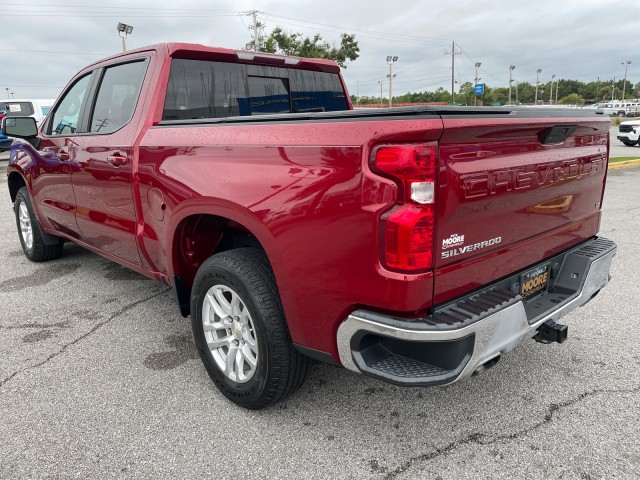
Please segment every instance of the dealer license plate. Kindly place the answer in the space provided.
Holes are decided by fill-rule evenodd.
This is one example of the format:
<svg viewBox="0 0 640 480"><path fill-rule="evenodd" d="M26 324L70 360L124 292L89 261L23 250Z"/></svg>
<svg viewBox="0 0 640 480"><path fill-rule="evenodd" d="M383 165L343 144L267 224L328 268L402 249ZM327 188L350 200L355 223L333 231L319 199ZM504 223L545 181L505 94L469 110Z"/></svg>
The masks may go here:
<svg viewBox="0 0 640 480"><path fill-rule="evenodd" d="M550 264L538 267L522 274L520 278L520 293L524 300L528 300L548 290L550 272Z"/></svg>

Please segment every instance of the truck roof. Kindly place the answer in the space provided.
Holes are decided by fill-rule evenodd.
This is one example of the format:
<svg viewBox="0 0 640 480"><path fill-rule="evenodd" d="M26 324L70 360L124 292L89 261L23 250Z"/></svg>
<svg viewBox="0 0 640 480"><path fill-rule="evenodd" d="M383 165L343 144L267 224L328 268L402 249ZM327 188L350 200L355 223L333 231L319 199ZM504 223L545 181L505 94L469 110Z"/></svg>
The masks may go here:
<svg viewBox="0 0 640 480"><path fill-rule="evenodd" d="M331 73L340 73L340 66L333 60L282 55L245 50L237 50L198 44L171 42L149 45L110 56L93 63L88 67L113 59L151 50L164 51L171 57L191 59L201 59L216 60L235 63L243 63L267 65L298 69L320 71Z"/></svg>

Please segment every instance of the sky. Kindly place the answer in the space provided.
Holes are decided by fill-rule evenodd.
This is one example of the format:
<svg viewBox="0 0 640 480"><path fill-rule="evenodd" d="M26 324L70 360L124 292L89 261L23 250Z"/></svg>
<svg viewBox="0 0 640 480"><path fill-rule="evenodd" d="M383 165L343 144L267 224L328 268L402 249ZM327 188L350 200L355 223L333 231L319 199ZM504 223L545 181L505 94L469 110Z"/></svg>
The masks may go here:
<svg viewBox="0 0 640 480"><path fill-rule="evenodd" d="M524 2L512 0L459 0L446 2L431 0L314 0L251 1L247 0L142 0L136 1L84 0L0 0L0 99L12 93L14 98L55 98L78 70L104 57L121 51L121 41L116 30L118 21L135 27L126 41L128 49L164 42L187 42L238 49L243 48L251 39L249 11L256 10L267 34L277 26L309 36L319 33L329 43L339 43L341 33L355 34L361 56L342 70L350 93L365 96L379 96L381 80L384 96L388 93L386 56L398 56L393 68L393 95L451 87L451 48L455 40L455 68L456 92L459 84L475 80L475 62L480 62L480 82L492 87L508 86L509 66L514 64L513 81L536 83L536 69L543 69L538 80L546 84L554 74L556 79L572 79L584 82L624 78L623 62L628 61L627 79L634 84L640 81L640 0L617 2L609 0L542 0Z"/></svg>

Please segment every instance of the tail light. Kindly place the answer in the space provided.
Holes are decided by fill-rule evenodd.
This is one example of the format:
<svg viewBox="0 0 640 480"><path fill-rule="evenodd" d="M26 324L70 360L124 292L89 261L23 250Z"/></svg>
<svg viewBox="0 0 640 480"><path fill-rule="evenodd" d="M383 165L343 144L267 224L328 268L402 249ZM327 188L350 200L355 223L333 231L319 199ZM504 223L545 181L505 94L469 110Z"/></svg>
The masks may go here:
<svg viewBox="0 0 640 480"><path fill-rule="evenodd" d="M373 154L371 164L372 171L394 180L399 187L398 200L402 203L383 215L381 219L382 260L386 267L392 270L413 273L426 270L433 266L433 256L435 183L437 160L437 144L435 143L385 146L378 147Z"/></svg>

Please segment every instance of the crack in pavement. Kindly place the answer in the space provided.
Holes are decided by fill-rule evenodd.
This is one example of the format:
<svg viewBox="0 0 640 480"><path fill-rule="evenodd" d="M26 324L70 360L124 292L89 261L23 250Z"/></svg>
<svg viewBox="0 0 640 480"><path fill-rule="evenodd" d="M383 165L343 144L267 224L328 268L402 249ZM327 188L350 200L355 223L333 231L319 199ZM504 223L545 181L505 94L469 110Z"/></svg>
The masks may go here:
<svg viewBox="0 0 640 480"><path fill-rule="evenodd" d="M115 312L105 320L95 325L89 331L70 342L62 346L58 351L51 354L44 360L36 364L28 366L17 371L0 381L0 389L18 375L25 372L42 366L64 352L70 347L94 333L99 329L110 322L114 319L139 305L168 292L171 289L166 289L162 291L145 298L124 306L119 310Z"/></svg>
<svg viewBox="0 0 640 480"><path fill-rule="evenodd" d="M503 441L507 441L514 440L538 429L551 422L555 414L560 410L578 403L587 398L602 394L621 393L631 394L640 392L640 385L634 388L628 389L597 389L582 393L573 399L567 400L561 403L554 403L550 404L543 419L529 427L509 434L504 434L495 436L478 432L470 434L462 439L452 442L441 448L432 446L433 451L409 458L395 469L383 477L387 480L393 479L404 473L416 462L426 462L442 456L447 455L462 446L470 444L484 445L491 445Z"/></svg>

